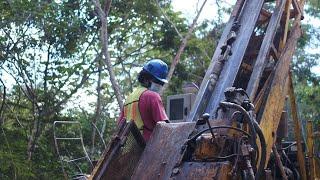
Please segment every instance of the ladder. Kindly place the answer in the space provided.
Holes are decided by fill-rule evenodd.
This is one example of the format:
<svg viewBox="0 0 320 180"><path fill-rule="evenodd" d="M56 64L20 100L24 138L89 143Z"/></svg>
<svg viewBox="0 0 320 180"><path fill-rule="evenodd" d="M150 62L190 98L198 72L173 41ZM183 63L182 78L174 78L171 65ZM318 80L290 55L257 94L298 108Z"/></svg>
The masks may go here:
<svg viewBox="0 0 320 180"><path fill-rule="evenodd" d="M57 153L59 157L64 176L68 179L68 174L71 174L72 179L81 179L86 177L86 172L91 172L89 171L93 168L93 164L85 148L80 123L77 121L55 121L53 125L54 138L55 146ZM86 171L83 171L83 164L89 165ZM73 174L71 172L77 172ZM73 169L70 173L69 171Z"/></svg>

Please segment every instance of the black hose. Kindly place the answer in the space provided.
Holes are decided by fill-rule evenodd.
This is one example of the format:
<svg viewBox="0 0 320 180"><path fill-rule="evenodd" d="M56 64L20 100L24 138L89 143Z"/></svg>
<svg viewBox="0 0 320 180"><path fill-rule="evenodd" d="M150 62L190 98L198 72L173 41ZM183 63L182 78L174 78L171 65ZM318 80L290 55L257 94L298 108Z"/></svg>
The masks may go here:
<svg viewBox="0 0 320 180"><path fill-rule="evenodd" d="M235 109L240 111L246 118L250 128L253 134L252 139L252 143L255 147L255 149L259 149L257 148L256 139L256 133L258 136L260 141L261 149L261 157L258 170L257 171L255 179L259 179L260 177L264 172L264 167L266 160L266 144L264 136L261 129L259 125L256 121L251 119L250 116L246 110L241 106L237 104L229 102L220 102L220 105L223 106Z"/></svg>
<svg viewBox="0 0 320 180"><path fill-rule="evenodd" d="M205 132L210 130L211 128L211 130L216 129L232 129L240 132L248 136L249 137L251 137L251 135L245 131L241 129L230 126L213 126L213 127L205 129L198 133L188 140L188 142L195 140L195 139Z"/></svg>
<svg viewBox="0 0 320 180"><path fill-rule="evenodd" d="M227 107L238 110L239 111L244 115L246 120L249 125L251 132L252 130L251 144L253 144L255 149L257 149L256 140L256 135L255 128L252 121L251 120L250 116L246 110L241 106L237 104L230 102L220 102L220 105L226 107Z"/></svg>
<svg viewBox="0 0 320 180"><path fill-rule="evenodd" d="M263 133L260 126L259 125L256 121L253 121L254 126L255 128L260 141L261 149L261 157L258 170L257 171L256 175L256 179L259 180L261 175L265 174L264 173L264 168L266 161L266 153L267 155L266 148L267 147L266 143Z"/></svg>
<svg viewBox="0 0 320 180"><path fill-rule="evenodd" d="M0 123L2 123L2 122L1 118L3 113L6 97L6 87L4 83L0 77L0 82L2 83L3 87L3 92L2 96L3 94L2 103L0 109L0 118L1 122Z"/></svg>

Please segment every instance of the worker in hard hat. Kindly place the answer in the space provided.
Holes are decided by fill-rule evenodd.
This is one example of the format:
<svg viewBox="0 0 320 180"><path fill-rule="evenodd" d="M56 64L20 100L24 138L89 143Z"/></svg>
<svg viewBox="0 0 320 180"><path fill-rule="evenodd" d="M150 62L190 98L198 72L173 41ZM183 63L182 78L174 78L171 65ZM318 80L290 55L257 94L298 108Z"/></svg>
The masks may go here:
<svg viewBox="0 0 320 180"><path fill-rule="evenodd" d="M159 59L153 59L145 63L143 67L138 76L138 80L140 84L127 98L118 120L118 124L120 124L125 120L133 120L137 126L145 140L148 141L157 122L162 121L166 121L168 120L159 92L163 85L167 82L166 78L168 73L168 67L166 63Z"/></svg>

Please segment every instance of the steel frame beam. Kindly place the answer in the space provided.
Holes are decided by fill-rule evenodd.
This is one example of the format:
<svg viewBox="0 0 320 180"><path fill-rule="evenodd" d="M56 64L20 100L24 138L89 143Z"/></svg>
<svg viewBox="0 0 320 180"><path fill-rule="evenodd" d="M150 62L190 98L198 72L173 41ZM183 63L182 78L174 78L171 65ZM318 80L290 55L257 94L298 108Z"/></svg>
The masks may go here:
<svg viewBox="0 0 320 180"><path fill-rule="evenodd" d="M298 14L295 19L294 23L291 29L291 32L287 41L285 47L281 53L281 55L275 69L270 91L268 94L266 103L265 104L260 124L267 143L267 163L270 157L271 148L275 141L275 135L280 119L281 113L284 107L285 97L287 94L289 73L290 65L293 54L296 47L297 42L301 34L300 22L301 14Z"/></svg>
<svg viewBox="0 0 320 180"><path fill-rule="evenodd" d="M307 180L305 162L305 158L302 145L303 139L301 135L301 131L302 129L300 121L299 121L297 108L296 101L294 93L293 83L292 78L291 72L290 71L289 78L289 93L290 103L292 118L294 123L295 139L297 143L297 158L299 163L299 167L301 178L303 180Z"/></svg>

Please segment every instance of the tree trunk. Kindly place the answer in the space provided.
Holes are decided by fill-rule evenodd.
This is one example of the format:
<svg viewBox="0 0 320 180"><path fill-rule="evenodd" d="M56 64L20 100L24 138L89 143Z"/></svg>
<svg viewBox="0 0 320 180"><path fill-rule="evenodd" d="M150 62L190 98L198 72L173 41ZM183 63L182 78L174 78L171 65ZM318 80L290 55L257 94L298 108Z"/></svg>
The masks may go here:
<svg viewBox="0 0 320 180"><path fill-rule="evenodd" d="M27 158L29 162L32 158L32 157L35 147L36 142L40 133L39 129L40 125L39 116L38 118L35 108L36 110L34 103L33 106L33 115L34 119L32 133L31 131L31 136L29 138L27 149Z"/></svg>
<svg viewBox="0 0 320 180"><path fill-rule="evenodd" d="M95 124L100 120L101 114L101 81L102 63L100 58L98 61L98 74L97 89L97 99L95 115L93 119L92 120L93 125L97 125ZM91 155L93 155L95 150L95 144L96 128L94 127L92 127L92 131L91 146Z"/></svg>
<svg viewBox="0 0 320 180"><path fill-rule="evenodd" d="M36 104L37 103L36 96L34 95L32 96L33 110L34 121L33 128L31 134L31 135L29 138L27 149L28 158L29 162L32 158L32 155L34 151L35 146L37 142L37 140L41 133L40 130L40 121L39 119L41 114L39 109ZM50 44L47 50L47 60L45 64L44 77L44 84L43 82L44 90L44 96L46 97L48 93L47 76L48 78L48 69L50 61L50 49L51 47ZM46 98L44 98L44 111L47 111L48 107L48 99ZM37 112L36 110L37 108Z"/></svg>

